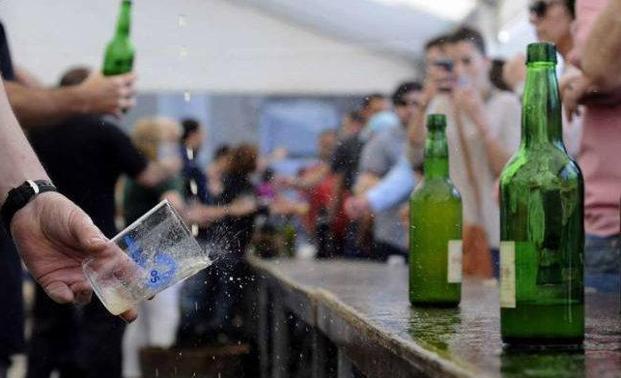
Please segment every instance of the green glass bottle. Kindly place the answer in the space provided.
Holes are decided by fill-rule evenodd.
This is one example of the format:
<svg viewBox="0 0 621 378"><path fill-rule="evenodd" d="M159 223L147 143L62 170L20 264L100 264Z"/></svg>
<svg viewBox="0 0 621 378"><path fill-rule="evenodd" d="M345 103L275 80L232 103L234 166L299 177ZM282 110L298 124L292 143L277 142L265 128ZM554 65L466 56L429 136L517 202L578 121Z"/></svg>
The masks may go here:
<svg viewBox="0 0 621 378"><path fill-rule="evenodd" d="M519 150L503 170L500 181L501 253L501 333L503 341L508 344L543 345L579 345L583 342L584 332L583 256L584 248L583 206L584 187L582 175L579 168L566 151L562 138L561 106L556 75L556 50L554 45L546 43L532 43L527 48L527 76L523 99L521 144Z"/></svg>
<svg viewBox="0 0 621 378"><path fill-rule="evenodd" d="M409 293L410 301L413 305L450 307L457 306L461 300L462 252L462 206L460 194L449 177L449 161L447 140L445 132L446 126L446 116L441 114L432 114L427 117L428 132L425 144L424 180L417 186L410 199L409 267Z"/></svg>
<svg viewBox="0 0 621 378"><path fill-rule="evenodd" d="M105 76L118 75L132 71L134 58L134 49L129 37L130 36L131 16L131 8L132 4L131 0L123 0L121 6L115 35L106 48L103 67L103 73Z"/></svg>

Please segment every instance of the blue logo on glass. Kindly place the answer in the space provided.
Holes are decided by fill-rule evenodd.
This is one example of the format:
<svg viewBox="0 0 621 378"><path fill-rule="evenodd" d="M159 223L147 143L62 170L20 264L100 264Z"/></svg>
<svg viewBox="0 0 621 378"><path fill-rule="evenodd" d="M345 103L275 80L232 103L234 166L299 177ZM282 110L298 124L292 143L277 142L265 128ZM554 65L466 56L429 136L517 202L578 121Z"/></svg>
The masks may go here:
<svg viewBox="0 0 621 378"><path fill-rule="evenodd" d="M154 257L153 266L150 267L147 279L147 286L153 289L159 289L167 286L174 278L177 268L177 264L171 256L164 252L158 250ZM136 264L143 268L147 268L148 257L138 245L134 241L132 237L127 235L123 238L129 251L130 256Z"/></svg>

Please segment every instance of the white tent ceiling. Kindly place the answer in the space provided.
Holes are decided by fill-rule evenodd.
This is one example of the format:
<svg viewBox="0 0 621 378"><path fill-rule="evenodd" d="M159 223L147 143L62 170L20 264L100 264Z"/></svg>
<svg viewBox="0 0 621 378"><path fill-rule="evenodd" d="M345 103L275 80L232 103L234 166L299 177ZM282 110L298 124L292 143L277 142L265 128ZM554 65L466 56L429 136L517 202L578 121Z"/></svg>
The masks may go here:
<svg viewBox="0 0 621 378"><path fill-rule="evenodd" d="M245 4L255 7L271 14L351 42L372 50L395 53L409 57L419 57L423 45L426 40L450 28L457 22L466 17L476 2L475 0L307 0L303 1L287 0L232 0L241 4ZM429 7L428 3L435 3L444 7ZM450 10L457 9L457 13Z"/></svg>
<svg viewBox="0 0 621 378"><path fill-rule="evenodd" d="M203 90L223 92L324 93L352 92L363 93L373 89L388 90L401 80L416 76L416 59L420 58L423 44L431 37L447 31L466 18L482 28L492 42L506 22L513 25L504 31L513 39L521 37L529 27L525 18L526 0L174 0L135 0L133 38L138 50L137 66L141 79L139 85L143 90ZM100 63L103 47L111 35L119 0L63 0L63 7L55 0L0 0L0 17L7 25L16 61L51 84L69 64L84 63L97 67ZM187 18L187 26L181 27L179 20L183 16ZM479 12L485 5L488 12Z"/></svg>

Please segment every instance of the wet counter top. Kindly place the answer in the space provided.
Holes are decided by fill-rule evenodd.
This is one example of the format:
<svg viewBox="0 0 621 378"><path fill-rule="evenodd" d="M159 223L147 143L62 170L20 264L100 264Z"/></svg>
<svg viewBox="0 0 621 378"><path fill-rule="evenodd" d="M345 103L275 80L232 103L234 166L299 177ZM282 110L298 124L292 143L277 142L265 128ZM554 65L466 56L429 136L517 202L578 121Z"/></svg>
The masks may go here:
<svg viewBox="0 0 621 378"><path fill-rule="evenodd" d="M368 377L452 376L495 377L621 377L621 319L618 296L592 293L586 295L587 319L584 352L530 352L504 351L500 340L498 290L495 282L470 280L463 283L461 305L454 309L414 308L410 305L407 294L408 276L407 266L345 260L298 260L288 259L266 260L250 258L250 264L260 277L279 288L279 296L288 308L311 326L315 327L345 353L354 365Z"/></svg>

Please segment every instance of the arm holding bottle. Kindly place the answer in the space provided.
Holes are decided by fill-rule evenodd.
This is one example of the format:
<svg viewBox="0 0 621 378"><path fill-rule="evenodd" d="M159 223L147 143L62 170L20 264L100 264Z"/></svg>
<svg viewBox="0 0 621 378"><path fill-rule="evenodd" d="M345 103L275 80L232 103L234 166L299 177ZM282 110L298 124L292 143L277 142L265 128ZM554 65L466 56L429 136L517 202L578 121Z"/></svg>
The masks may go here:
<svg viewBox="0 0 621 378"><path fill-rule="evenodd" d="M56 124L72 116L84 114L111 114L119 116L123 109L131 108L135 103L133 86L135 78L133 73L109 77L105 77L98 73L92 73L84 82L79 85L53 89L29 87L10 81L4 82L10 103L22 126L26 128Z"/></svg>

